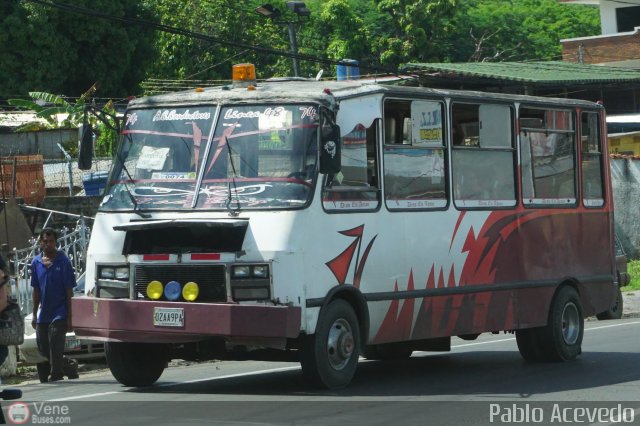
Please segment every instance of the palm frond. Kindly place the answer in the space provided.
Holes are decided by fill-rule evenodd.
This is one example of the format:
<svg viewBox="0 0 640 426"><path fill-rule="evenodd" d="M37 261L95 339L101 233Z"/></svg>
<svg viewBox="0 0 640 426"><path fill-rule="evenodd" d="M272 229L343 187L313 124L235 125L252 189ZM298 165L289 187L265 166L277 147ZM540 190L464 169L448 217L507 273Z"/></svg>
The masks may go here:
<svg viewBox="0 0 640 426"><path fill-rule="evenodd" d="M37 101L38 100L43 101L50 104L59 105L70 106L70 104L60 96L54 94L43 92L29 92L29 96L33 99Z"/></svg>

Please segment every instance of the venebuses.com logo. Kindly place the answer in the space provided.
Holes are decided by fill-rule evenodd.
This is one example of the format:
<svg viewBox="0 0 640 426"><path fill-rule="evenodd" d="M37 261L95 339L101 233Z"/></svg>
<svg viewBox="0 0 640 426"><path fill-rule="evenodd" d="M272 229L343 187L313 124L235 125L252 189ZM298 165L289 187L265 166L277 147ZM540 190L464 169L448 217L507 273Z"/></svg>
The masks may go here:
<svg viewBox="0 0 640 426"><path fill-rule="evenodd" d="M71 424L70 409L68 405L43 402L39 402L31 404L21 402L17 402L8 406L6 411L8 419L10 423L19 425L28 423L35 424Z"/></svg>
<svg viewBox="0 0 640 426"><path fill-rule="evenodd" d="M28 422L30 416L30 412L29 408L27 404L21 402L17 402L10 405L7 410L8 419L15 424L24 424Z"/></svg>

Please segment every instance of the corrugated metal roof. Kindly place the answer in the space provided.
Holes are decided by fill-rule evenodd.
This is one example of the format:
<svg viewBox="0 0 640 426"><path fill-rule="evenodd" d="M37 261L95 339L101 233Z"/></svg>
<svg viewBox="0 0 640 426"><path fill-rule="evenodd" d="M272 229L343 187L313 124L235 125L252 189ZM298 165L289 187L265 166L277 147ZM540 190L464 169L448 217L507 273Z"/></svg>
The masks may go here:
<svg viewBox="0 0 640 426"><path fill-rule="evenodd" d="M439 78L451 78L472 77L506 81L525 82L537 84L588 84L607 83L640 82L640 70L633 70L614 67L553 61L545 62L488 62L466 63L409 63L402 67L402 72Z"/></svg>

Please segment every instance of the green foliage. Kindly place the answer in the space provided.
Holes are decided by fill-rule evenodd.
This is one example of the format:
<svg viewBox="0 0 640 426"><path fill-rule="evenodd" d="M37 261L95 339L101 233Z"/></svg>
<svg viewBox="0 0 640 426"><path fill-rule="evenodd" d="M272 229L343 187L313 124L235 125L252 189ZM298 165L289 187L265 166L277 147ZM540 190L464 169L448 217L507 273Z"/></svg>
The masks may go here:
<svg viewBox="0 0 640 426"><path fill-rule="evenodd" d="M97 136L95 146L95 155L99 157L111 157L114 153L118 137L115 120L116 111L112 102L108 102L98 113L107 123L98 119L95 113L89 113L87 107L95 90L95 84L72 104L60 96L44 92L29 92L31 100L19 99L9 99L8 104L36 112L37 117L46 120L46 125L39 121L25 124L15 131L22 132L46 129L77 128L84 123L85 117L94 128L94 132ZM77 147L75 143L66 143L65 148L72 155L77 155Z"/></svg>
<svg viewBox="0 0 640 426"><path fill-rule="evenodd" d="M631 281L629 285L621 288L625 291L636 290L640 290L640 260L632 260L627 265L629 276L630 274Z"/></svg>
<svg viewBox="0 0 640 426"><path fill-rule="evenodd" d="M114 155L119 136L116 130L116 124L115 120L116 112L112 103L108 103L103 109L102 111L106 112L105 118L108 123L108 125L101 121L99 121L94 129L94 133L97 135L95 143L95 157L110 157Z"/></svg>
<svg viewBox="0 0 640 426"><path fill-rule="evenodd" d="M258 78L292 75L292 58L231 45L253 45L288 52L290 48L287 22L294 22L300 53L319 60L300 60L303 76L312 77L323 67L327 76L333 75L335 67L322 60L358 59L364 72L372 72L379 68L394 69L405 62L419 62L504 60L557 59L560 52L559 39L599 34L599 9L590 6L561 4L555 0L306 0L311 16L303 18L296 17L281 0L271 3L283 13L279 19L271 20L257 14L254 9L265 2L258 0L193 0L185 3L172 0L76 0L70 4L117 17L136 18L212 37L220 42L160 31L140 25L121 23L61 10L22 0L3 0L0 4L0 98L23 97L29 92L58 93L73 97L97 81L97 96L113 98L142 94L139 83L148 78L175 80L174 89L190 86L189 80L228 81L232 63L249 62L256 64Z"/></svg>
<svg viewBox="0 0 640 426"><path fill-rule="evenodd" d="M11 105L34 111L37 117L46 120L47 125L43 127L48 129L65 128L76 128L82 123L84 116L85 108L87 101L95 91L95 84L72 104L60 96L44 92L28 92L32 100L18 99L9 99L8 102ZM41 122L35 122L26 124L17 129L17 131L33 131L35 126L42 128Z"/></svg>
<svg viewBox="0 0 640 426"><path fill-rule="evenodd" d="M64 94L68 96L79 96L85 88L97 81L101 92L113 96L123 96L138 93L138 84L145 76L146 66L155 58L150 46L152 32L135 26L129 26L19 0L3 0L0 9L0 57L3 65L0 69L0 98L23 96L30 91L39 91ZM85 7L115 16L141 17L147 14L138 0L75 0L72 6Z"/></svg>
<svg viewBox="0 0 640 426"><path fill-rule="evenodd" d="M387 14L390 18L392 27L388 37L376 39L376 45L380 52L380 59L382 64L395 65L409 61L422 62L437 61L442 51L441 46L446 37L449 27L446 23L455 13L458 0L376 0L377 7L380 12Z"/></svg>
<svg viewBox="0 0 640 426"><path fill-rule="evenodd" d="M449 27L452 31L443 50L445 54L442 60L455 62L478 61L487 61L558 60L561 53L560 39L579 37L600 34L599 9L590 6L561 4L554 0L459 0L459 5Z"/></svg>

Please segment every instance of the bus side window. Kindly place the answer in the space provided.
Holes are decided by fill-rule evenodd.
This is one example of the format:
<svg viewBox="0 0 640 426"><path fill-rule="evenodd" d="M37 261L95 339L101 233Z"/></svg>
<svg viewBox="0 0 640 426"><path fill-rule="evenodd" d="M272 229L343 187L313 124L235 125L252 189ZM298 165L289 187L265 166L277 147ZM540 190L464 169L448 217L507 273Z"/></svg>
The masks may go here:
<svg viewBox="0 0 640 426"><path fill-rule="evenodd" d="M461 103L456 102L452 103L452 151L453 195L457 207L466 208L480 208L511 207L516 205L515 178L515 155L513 125L513 109L510 105ZM464 136L458 135L461 130Z"/></svg>
<svg viewBox="0 0 640 426"><path fill-rule="evenodd" d="M576 203L576 180L575 147L576 141L575 122L575 115L573 111L538 107L520 107L519 119L520 125L520 147L522 163L523 201L525 205L543 204L548 205L569 205Z"/></svg>
<svg viewBox="0 0 640 426"><path fill-rule="evenodd" d="M398 117L402 117L402 138L385 139L384 152L384 176L385 180L384 191L386 207L390 210L419 210L445 208L448 202L446 191L444 130L443 126L444 102L437 100L386 100L385 105L385 119L391 122L396 122Z"/></svg>
<svg viewBox="0 0 640 426"><path fill-rule="evenodd" d="M379 119L373 121L372 125L368 128L361 124L356 125L351 131L342 136L342 162L341 171L331 179L327 179L323 193L323 205L326 211L352 211L373 210L378 208L380 197L378 187L377 138Z"/></svg>
<svg viewBox="0 0 640 426"><path fill-rule="evenodd" d="M583 202L585 206L592 207L604 206L604 199L602 179L603 179L602 141L600 133L600 118L598 114L594 112L583 112L581 115L581 156L582 178L582 186Z"/></svg>

